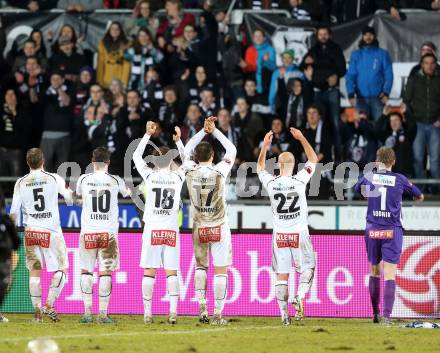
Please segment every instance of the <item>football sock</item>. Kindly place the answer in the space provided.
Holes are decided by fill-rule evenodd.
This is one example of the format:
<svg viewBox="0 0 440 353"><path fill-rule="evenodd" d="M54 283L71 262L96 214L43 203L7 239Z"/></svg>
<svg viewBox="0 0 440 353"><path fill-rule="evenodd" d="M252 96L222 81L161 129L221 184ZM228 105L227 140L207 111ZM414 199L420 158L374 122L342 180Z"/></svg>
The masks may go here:
<svg viewBox="0 0 440 353"><path fill-rule="evenodd" d="M371 303L373 311L374 316L375 315L379 314L380 293L380 278L371 276L369 278L369 288Z"/></svg>
<svg viewBox="0 0 440 353"><path fill-rule="evenodd" d="M152 302L153 290L155 279L154 277L146 276L144 275L142 282L142 289L144 308L144 316L152 316Z"/></svg>
<svg viewBox="0 0 440 353"><path fill-rule="evenodd" d="M389 318L390 318L393 308L395 297L395 281L393 280L387 280L385 281L384 290L384 306L383 313L384 317Z"/></svg>
<svg viewBox="0 0 440 353"><path fill-rule="evenodd" d="M31 299L32 304L34 308L34 309L41 308L41 296L42 290L40 281L40 277L30 277L29 280L29 288Z"/></svg>
<svg viewBox="0 0 440 353"><path fill-rule="evenodd" d="M57 299L61 292L64 286L67 279L66 275L64 272L60 271L56 271L53 276L49 290L48 295L46 302L46 304L50 307L52 307L56 299Z"/></svg>
<svg viewBox="0 0 440 353"><path fill-rule="evenodd" d="M203 305L206 304L206 299L207 277L207 273L206 269L202 268L196 268L195 275L195 287L197 299L199 303L199 305Z"/></svg>
<svg viewBox="0 0 440 353"><path fill-rule="evenodd" d="M91 273L82 273L80 283L81 289L84 305L84 312L87 316L92 314L92 304L93 282L93 274Z"/></svg>
<svg viewBox="0 0 440 353"><path fill-rule="evenodd" d="M101 316L107 316L107 312L111 294L112 290L112 276L110 275L101 275L99 279L99 312Z"/></svg>
<svg viewBox="0 0 440 353"><path fill-rule="evenodd" d="M224 307L224 303L226 298L227 292L227 280L228 276L225 274L214 275L214 288L215 304L214 315L221 315Z"/></svg>
<svg viewBox="0 0 440 353"><path fill-rule="evenodd" d="M300 273L298 292L297 293L300 299L304 299L306 295L310 289L314 276L314 269L307 269Z"/></svg>
<svg viewBox="0 0 440 353"><path fill-rule="evenodd" d="M279 307L281 316L283 317L287 315L288 313L287 300L288 302L288 281L278 280L277 279L275 286L275 293L276 297Z"/></svg>
<svg viewBox="0 0 440 353"><path fill-rule="evenodd" d="M179 283L177 275L171 275L167 277L167 281L168 293L170 304L169 312L172 313L177 313L177 307L179 295Z"/></svg>

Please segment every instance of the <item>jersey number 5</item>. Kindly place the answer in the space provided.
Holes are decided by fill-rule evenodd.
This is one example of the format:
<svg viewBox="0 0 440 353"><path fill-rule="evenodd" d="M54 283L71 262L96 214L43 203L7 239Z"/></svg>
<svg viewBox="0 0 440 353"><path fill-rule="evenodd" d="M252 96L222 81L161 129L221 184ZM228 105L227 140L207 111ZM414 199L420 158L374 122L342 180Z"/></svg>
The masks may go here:
<svg viewBox="0 0 440 353"><path fill-rule="evenodd" d="M296 205L299 199L299 196L295 193L289 193L286 195L282 193L276 193L278 194L274 194L274 199L279 201L277 208L277 213L283 214L284 213L294 213L300 210L300 207ZM292 200L290 205L288 208L284 208L285 205L287 200Z"/></svg>
<svg viewBox="0 0 440 353"><path fill-rule="evenodd" d="M35 201L34 206L35 210L39 212L44 211L45 207L45 201L43 193L43 188L35 188L34 190L33 188L34 203Z"/></svg>

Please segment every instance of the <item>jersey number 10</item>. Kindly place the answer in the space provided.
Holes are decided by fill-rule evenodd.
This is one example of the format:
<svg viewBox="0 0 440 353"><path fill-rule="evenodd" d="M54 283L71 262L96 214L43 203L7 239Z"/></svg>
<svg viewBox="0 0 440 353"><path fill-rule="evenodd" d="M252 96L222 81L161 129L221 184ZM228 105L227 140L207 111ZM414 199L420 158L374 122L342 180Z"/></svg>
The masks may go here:
<svg viewBox="0 0 440 353"><path fill-rule="evenodd" d="M89 192L92 196L92 212L94 212L107 213L110 209L110 197L111 195L109 190L90 190Z"/></svg>

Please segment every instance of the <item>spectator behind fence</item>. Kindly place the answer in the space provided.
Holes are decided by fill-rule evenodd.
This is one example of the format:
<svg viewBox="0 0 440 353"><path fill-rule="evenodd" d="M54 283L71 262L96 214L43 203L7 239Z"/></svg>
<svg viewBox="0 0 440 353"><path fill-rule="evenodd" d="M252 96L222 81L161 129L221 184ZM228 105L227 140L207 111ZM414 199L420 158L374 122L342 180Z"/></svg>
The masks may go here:
<svg viewBox="0 0 440 353"><path fill-rule="evenodd" d="M200 14L199 21L200 22L199 29L199 50L199 58L200 62L205 68L207 73L208 79L212 81L216 80L218 68L217 63L218 50L217 46L218 32L218 24L212 10L213 0L201 0L202 13Z"/></svg>
<svg viewBox="0 0 440 353"><path fill-rule="evenodd" d="M112 22L112 23L106 32L102 40L99 42L97 50L98 59L97 66L97 81L103 88L108 88L112 80L115 79L121 80L126 87L127 85L130 72L130 63L124 59L124 52L128 45L128 41L121 25L119 22Z"/></svg>
<svg viewBox="0 0 440 353"><path fill-rule="evenodd" d="M33 29L29 37L31 39L35 42L36 54L37 57L43 57L47 59L47 52L45 40L43 37L43 34L41 30L37 29Z"/></svg>
<svg viewBox="0 0 440 353"><path fill-rule="evenodd" d="M71 141L70 140L74 117L74 92L71 86L64 79L62 72L56 71L51 73L50 78L50 86L46 91L43 100L44 113L43 116L43 132L40 147L45 157L45 168L50 172L55 172L61 163L68 161Z"/></svg>
<svg viewBox="0 0 440 353"><path fill-rule="evenodd" d="M394 18L398 19L402 18L399 12L399 2L403 2L398 0L347 0L333 0L331 4L331 15L333 22L343 23L353 21L360 18L372 15L379 10L383 10L389 12ZM422 2L426 2L426 0L422 0ZM408 7L403 5L403 8Z"/></svg>
<svg viewBox="0 0 440 353"><path fill-rule="evenodd" d="M26 58L35 56L39 58L40 64L44 70L46 68L47 62L46 58L42 54L38 55L37 52L36 45L35 41L31 39L27 39L24 44L22 49L18 52L13 61L12 70L14 72L21 71L19 72L24 72L25 70Z"/></svg>
<svg viewBox="0 0 440 353"><path fill-rule="evenodd" d="M413 157L413 144L417 131L417 127L413 118L408 118L404 119L403 115L399 112L394 111L390 111L389 107L385 105L383 114L376 124L376 135L383 146L394 148L393 149L396 155L396 162L393 167L393 171L404 175L408 177L413 177L414 162Z"/></svg>
<svg viewBox="0 0 440 353"><path fill-rule="evenodd" d="M79 78L75 85L75 105L74 112L77 117L82 113L83 108L87 102L89 98L90 88L92 84L93 76L94 72L92 67L85 66L80 69L79 74Z"/></svg>
<svg viewBox="0 0 440 353"><path fill-rule="evenodd" d="M214 86L212 82L208 81L208 79L205 68L200 65L195 68L194 79L191 79L190 72L188 68L185 73L181 76L181 80L179 86L179 95L181 99L189 103L194 103L198 104L201 100L201 94L204 89L208 88L214 91Z"/></svg>
<svg viewBox="0 0 440 353"><path fill-rule="evenodd" d="M18 176L23 175L24 159L24 153L26 149L25 142L29 139L31 132L31 121L25 105L19 101L16 92L12 89L8 89L3 93L2 100L0 122L0 176Z"/></svg>
<svg viewBox="0 0 440 353"><path fill-rule="evenodd" d="M244 97L248 103L250 107L250 111L259 115L263 121L265 131L269 130L271 125L271 121L273 117L272 109L269 105L266 97L263 95L257 92L255 78L246 78L244 85ZM277 91L280 93L280 90Z"/></svg>
<svg viewBox="0 0 440 353"><path fill-rule="evenodd" d="M428 10L436 11L440 10L440 2L437 0L402 0L403 6L401 7L408 8L412 8Z"/></svg>
<svg viewBox="0 0 440 353"><path fill-rule="evenodd" d="M109 88L106 93L106 101L109 102L111 109L111 115L116 116L119 111L126 103L126 99L125 88L123 84L120 80L115 79L111 81Z"/></svg>
<svg viewBox="0 0 440 353"><path fill-rule="evenodd" d="M104 8L103 7L103 1L101 0L58 0L57 7L58 9L62 9L67 11L70 12L89 12L95 10Z"/></svg>
<svg viewBox="0 0 440 353"><path fill-rule="evenodd" d="M152 67L150 67L146 74L145 84L145 88L142 93L142 105L147 108L151 109L157 114L159 107L163 102L163 89L160 78L158 70Z"/></svg>
<svg viewBox="0 0 440 353"><path fill-rule="evenodd" d="M54 40L53 32L48 30L46 37L47 44L46 49L47 53L46 54L47 58L50 58L51 56L59 51L59 39L63 37L65 38L69 38L74 45L75 51L80 54L84 54L84 48L85 44L84 40L84 36L82 35L78 37L75 30L73 26L69 24L64 24L59 32L58 37Z"/></svg>
<svg viewBox="0 0 440 353"><path fill-rule="evenodd" d="M336 160L340 160L341 148L341 138L340 134L341 122L339 80L346 74L346 64L344 55L340 46L331 39L331 29L327 26L322 26L317 29L316 35L317 39L316 44L311 48L307 55L312 57L314 62L313 67L313 74L312 78L314 89L314 100L323 110L325 116L330 119L330 123L333 128L333 132Z"/></svg>
<svg viewBox="0 0 440 353"><path fill-rule="evenodd" d="M427 42L423 42L420 48L420 62L411 69L409 76L412 76L421 70L421 60L422 59L424 55L429 53L434 55L437 59L436 49L437 51L437 49L434 43L430 41L425 41ZM440 67L437 63L436 70L436 74L440 74Z"/></svg>
<svg viewBox="0 0 440 353"><path fill-rule="evenodd" d="M352 162L356 163L361 171L363 170L366 164L375 161L377 146L374 126L372 122L368 120L367 114L363 112L356 112L352 122L344 122L341 127L341 134L343 145L343 161Z"/></svg>
<svg viewBox="0 0 440 353"><path fill-rule="evenodd" d="M184 144L198 132L203 127L203 123L201 115L200 109L196 103L190 103L187 108L187 111L181 127L181 138Z"/></svg>
<svg viewBox="0 0 440 353"><path fill-rule="evenodd" d="M131 63L130 77L128 85L129 89L135 89L142 91L145 86L145 75L149 68L157 66L163 60L163 55L160 50L154 47L153 38L146 28L141 28L138 32L137 36L134 42L133 47L129 48L125 51L124 58Z"/></svg>
<svg viewBox="0 0 440 353"><path fill-rule="evenodd" d="M428 151L431 178L440 179L440 75L436 72L437 64L437 58L432 54L428 53L423 56L421 63L421 69L415 74L408 79L403 98L404 103L403 107L408 113L409 119L414 119L417 124L417 133L413 144L414 162L414 170L416 178L424 178L426 169L425 158L425 150Z"/></svg>
<svg viewBox="0 0 440 353"><path fill-rule="evenodd" d="M242 133L247 139L254 156L258 156L258 145L262 136L264 132L264 126L261 117L256 113L250 111L250 107L248 103L245 98L239 97L236 101L235 113L232 118L233 126L239 128Z"/></svg>
<svg viewBox="0 0 440 353"><path fill-rule="evenodd" d="M69 37L61 37L58 42L59 44L59 51L53 54L49 61L49 68L50 72L57 71L62 72L66 80L68 80L72 82L76 82L79 74L80 69L87 63L83 55L76 52L74 44Z"/></svg>
<svg viewBox="0 0 440 353"><path fill-rule="evenodd" d="M269 92L268 100L269 104L275 113L277 92L279 90L279 86L284 82L284 87L289 80L289 79L293 78L306 79L303 73L294 63L295 55L294 50L290 49L285 49L281 54L282 62L282 66L276 69L272 74Z"/></svg>
<svg viewBox="0 0 440 353"><path fill-rule="evenodd" d="M183 35L184 28L188 24L195 25L195 19L193 15L188 13L186 15L183 11L182 5L180 0L166 0L165 4L165 8L166 16L161 22L159 27L157 31L157 35L158 43L160 48L165 48L166 44L170 44L173 38L178 37Z"/></svg>
<svg viewBox="0 0 440 353"><path fill-rule="evenodd" d="M328 23L330 19L329 14L330 11L329 6L329 1L321 0L288 0L288 5L284 7L290 12L293 18L299 21L310 21L323 22Z"/></svg>
<svg viewBox="0 0 440 353"><path fill-rule="evenodd" d="M279 155L284 152L288 152L295 153L294 148L293 141L290 135L286 130L284 125L282 119L275 117L271 123L271 130L273 133L272 143L269 150L268 149L266 159L275 158L278 160ZM263 144L263 141L260 141L259 145L259 149L254 152L256 158L259 153Z"/></svg>
<svg viewBox="0 0 440 353"><path fill-rule="evenodd" d="M366 26L362 30L362 38L359 44L359 49L352 52L346 78L347 93L351 104L359 110L367 113L369 118L375 121L381 116L383 107L388 101L393 82L392 62L388 52L384 49L380 48L377 40L375 31L373 27Z"/></svg>
<svg viewBox="0 0 440 353"><path fill-rule="evenodd" d="M234 171L240 163L252 160L252 152L250 147L246 139L243 135L239 128L232 126L231 120L231 115L228 109L224 108L220 108L217 115L218 119L218 124L217 128L237 147L237 154L236 159L234 162ZM220 161L223 160L225 154L225 150L216 138L213 142L213 146L215 153L216 160Z"/></svg>
<svg viewBox="0 0 440 353"><path fill-rule="evenodd" d="M256 67L256 72L257 92L265 94L268 94L268 89L270 86L270 81L272 76L272 72L276 69L276 51L267 40L262 30L255 30L253 36L255 48L257 52Z"/></svg>
<svg viewBox="0 0 440 353"><path fill-rule="evenodd" d="M311 104L313 100L313 95L312 84L309 80L304 81L298 78L293 78L288 81L286 86L283 81L280 83L278 91L278 108L277 110L278 116L282 117L283 123L286 128L294 127L300 129L304 127L306 122L306 113L307 109Z"/></svg>
<svg viewBox="0 0 440 353"><path fill-rule="evenodd" d="M147 28L153 37L156 38L156 32L159 26L159 21L151 8L151 4L150 0L139 0L134 7L132 17L127 20L125 25L127 34L131 37L135 38L140 28Z"/></svg>
<svg viewBox="0 0 440 353"><path fill-rule="evenodd" d="M214 116L217 114L218 108L216 102L216 98L213 90L209 88L204 88L201 93L201 99L199 105L200 111L201 109L202 118L204 119L210 116Z"/></svg>
<svg viewBox="0 0 440 353"><path fill-rule="evenodd" d="M163 96L164 96L164 100L159 108L158 115L158 119L161 124L161 128L166 131L170 132L174 131L174 127L177 125L180 125L183 113L182 104L179 100L175 86L165 86Z"/></svg>

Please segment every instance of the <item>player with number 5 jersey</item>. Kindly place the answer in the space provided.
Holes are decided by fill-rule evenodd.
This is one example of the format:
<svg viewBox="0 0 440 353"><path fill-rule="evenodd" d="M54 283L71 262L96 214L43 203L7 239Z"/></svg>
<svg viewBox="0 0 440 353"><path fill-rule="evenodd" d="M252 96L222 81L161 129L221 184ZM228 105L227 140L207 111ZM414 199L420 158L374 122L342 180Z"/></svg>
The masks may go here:
<svg viewBox="0 0 440 353"><path fill-rule="evenodd" d="M44 157L42 151L36 147L27 151L26 160L31 172L19 179L15 185L12 204L10 212L12 219L17 220L21 212L23 213L24 237L26 256L26 266L30 272L29 281L29 290L35 313L34 322L42 322L41 313L45 314L54 322L59 321L58 315L52 306L66 283L68 264L67 251L61 228L58 207L58 195L61 194L68 204L72 202L72 191L66 185L65 181L57 174L47 172L43 169L44 163ZM42 307L41 302L42 289L40 277L44 262L48 272L54 272L48 294L46 304Z"/></svg>
<svg viewBox="0 0 440 353"><path fill-rule="evenodd" d="M130 197L131 193L122 178L107 173L110 162L110 153L105 147L99 147L94 150L92 155L93 173L82 175L78 180L76 190L77 196L82 198L81 228L79 247L79 254L81 270L81 289L83 297L85 311L80 323L93 323L92 310L93 274L97 259L99 267L99 310L98 323L113 323L114 321L108 316L107 311L112 289L112 272L119 269L119 253L117 236L119 227L119 219L118 196L119 192L123 197Z"/></svg>
<svg viewBox="0 0 440 353"><path fill-rule="evenodd" d="M314 172L318 158L315 152L300 130L291 127L290 131L293 137L301 143L308 160L303 169L298 174L293 175L295 159L292 153L286 152L280 154L278 160L280 175L276 177L265 170L266 153L272 143L273 131L268 132L265 136L258 160L257 170L259 178L267 192L270 198L273 216L272 267L277 276L277 280L275 284L275 291L280 310L282 323L286 326L290 324L287 304L289 296L288 291L288 281L293 262L300 273L300 281L297 294L292 302L296 311L295 320L302 320L304 315L304 299L311 286L313 280L315 267L315 255L308 231L306 187Z"/></svg>
<svg viewBox="0 0 440 353"><path fill-rule="evenodd" d="M365 241L370 268L369 289L373 313L373 323L381 322L386 325L392 324L391 317L395 296L395 278L397 266L400 260L403 242L403 230L401 219L402 196L406 194L418 201L423 201L424 197L420 190L403 175L391 172L396 161L395 154L392 148L382 147L377 151L376 160L379 170L363 175L355 186L355 190L368 199L368 204L366 220ZM382 261L384 269L384 295L383 318L382 321L379 314L381 265Z"/></svg>
<svg viewBox="0 0 440 353"><path fill-rule="evenodd" d="M180 265L180 242L178 220L178 214L180 207L180 197L182 186L184 182L184 173L182 168L177 168L172 160L179 154L165 146L155 149L151 163L151 167L143 160L143 153L151 137L156 132L157 124L148 120L146 128L146 133L138 145L133 155L135 165L144 182L145 203L143 219L145 224L142 240L140 267L144 269L144 274L142 282L142 291L144 307L144 320L145 324L153 323L152 312L152 297L157 268L164 267L167 278L167 286L170 303L168 323L173 324L177 323L177 306L179 295L179 281L177 275ZM177 126L173 137L182 158L184 147L180 139L180 130Z"/></svg>
<svg viewBox="0 0 440 353"><path fill-rule="evenodd" d="M223 308L227 293L227 271L232 262L232 252L231 235L226 212L225 190L226 180L234 164L237 151L233 143L214 126L216 118L210 117L205 120L204 128L191 138L185 147L185 160L184 167L186 174L186 180L191 202L191 213L193 220L193 244L196 261L195 286L200 312L199 320L203 323L209 323L206 299L207 277L207 271L209 264L209 251L212 255L215 275L214 280L214 291L215 303L214 314L211 324L216 325L224 325L228 323L222 316ZM210 143L202 140L208 133L219 141L225 150L225 154L222 161L213 166L214 151Z"/></svg>

